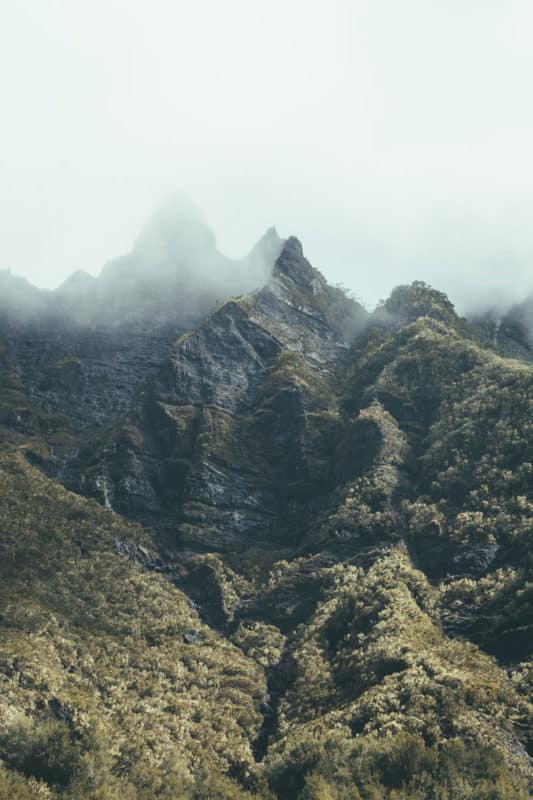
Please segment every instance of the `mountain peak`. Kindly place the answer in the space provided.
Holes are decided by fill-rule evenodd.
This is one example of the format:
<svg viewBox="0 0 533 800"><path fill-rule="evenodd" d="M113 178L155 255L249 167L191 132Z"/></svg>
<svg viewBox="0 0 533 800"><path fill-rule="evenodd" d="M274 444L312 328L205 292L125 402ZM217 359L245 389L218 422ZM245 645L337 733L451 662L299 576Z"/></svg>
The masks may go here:
<svg viewBox="0 0 533 800"><path fill-rule="evenodd" d="M78 269L67 278L65 280L57 289L58 293L68 295L73 295L92 290L96 283L96 279L84 270Z"/></svg>
<svg viewBox="0 0 533 800"><path fill-rule="evenodd" d="M36 311L43 307L48 296L47 290L40 289L31 284L27 279L14 273L10 269L0 270L0 308L24 314Z"/></svg>
<svg viewBox="0 0 533 800"><path fill-rule="evenodd" d="M162 263L182 257L186 260L193 259L204 252L212 253L216 248L215 236L198 207L185 194L175 193L167 198L145 224L135 243L133 251L135 255L152 263Z"/></svg>
<svg viewBox="0 0 533 800"><path fill-rule="evenodd" d="M397 286L385 303L383 308L385 312L402 322L413 321L422 316L428 316L450 324L456 324L458 318L453 305L445 293L439 291L422 281L418 280L409 284ZM380 314L382 309L377 309Z"/></svg>
<svg viewBox="0 0 533 800"><path fill-rule="evenodd" d="M273 270L273 266L278 258L285 242L279 235L275 227L272 226L262 235L242 262L248 272L254 272L263 276L264 281L268 280Z"/></svg>
<svg viewBox="0 0 533 800"><path fill-rule="evenodd" d="M279 256L275 263L273 273L274 277L288 279L298 286L310 290L314 293L318 290L325 288L327 284L325 279L318 269L313 267L304 255L302 244L296 237L290 236L284 243Z"/></svg>

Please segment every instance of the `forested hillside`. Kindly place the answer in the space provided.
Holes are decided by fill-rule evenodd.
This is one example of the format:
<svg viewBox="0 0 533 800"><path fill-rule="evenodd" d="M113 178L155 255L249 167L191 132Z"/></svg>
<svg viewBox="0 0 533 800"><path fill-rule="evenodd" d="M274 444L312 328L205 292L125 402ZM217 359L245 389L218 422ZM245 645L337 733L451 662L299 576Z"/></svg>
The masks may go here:
<svg viewBox="0 0 533 800"><path fill-rule="evenodd" d="M533 366L527 301L496 324L495 317L460 319L446 295L420 282L398 288L371 314L312 268L295 238L282 243L271 232L259 247L276 261L263 287L218 302L209 313L200 302L182 325L166 303L160 316L137 318L129 295L116 303L128 313L120 325L95 315L93 305L77 321L52 299L32 300L31 314L15 314L15 294L4 301L0 318L0 799L161 800L254 797L270 800L519 800L531 797L533 740Z"/></svg>

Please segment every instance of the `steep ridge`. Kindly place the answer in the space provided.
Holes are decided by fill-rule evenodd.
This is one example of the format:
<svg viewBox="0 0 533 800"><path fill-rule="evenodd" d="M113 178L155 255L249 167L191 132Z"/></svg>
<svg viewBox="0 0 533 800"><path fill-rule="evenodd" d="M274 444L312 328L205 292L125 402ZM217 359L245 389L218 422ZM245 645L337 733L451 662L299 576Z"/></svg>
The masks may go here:
<svg viewBox="0 0 533 800"><path fill-rule="evenodd" d="M150 545L144 532L91 502L71 494L30 467L19 452L7 448L0 457L1 590L2 609L0 735L3 763L0 767L0 797L50 798L65 794L70 797L183 797L197 781L224 789L224 775L253 760L250 744L260 724L259 706L266 690L263 670L237 648L202 624L192 604L162 576L146 568ZM6 767L25 778L6 778Z"/></svg>
<svg viewBox="0 0 533 800"><path fill-rule="evenodd" d="M494 349L501 354L533 361L533 296L529 296L522 302L516 304L504 312L493 309L478 315L472 320L473 326L480 341L486 346Z"/></svg>
<svg viewBox="0 0 533 800"><path fill-rule="evenodd" d="M310 496L322 490L328 467L326 440L320 453L320 440L335 423L331 385L348 346L348 337L366 320L364 309L327 285L323 277L304 258L300 243L291 238L284 246L268 285L256 293L223 303L197 330L180 338L146 390L142 409L119 430L106 432L105 464L97 442L90 444L71 465L68 485L78 491L92 485L97 495L97 480L105 473L114 508L144 521L166 545L197 549L229 549L254 541L283 541ZM289 510L288 505L300 502L300 508Z"/></svg>
<svg viewBox="0 0 533 800"><path fill-rule="evenodd" d="M215 237L198 208L185 196L176 194L170 196L147 221L130 252L107 263L96 279L79 269L54 291L38 289L9 271L0 271L0 315L15 324L38 321L62 330L65 337L81 329L85 332L95 328L110 335L114 332L127 330L147 334L170 325L175 332L189 330L199 324L215 303L233 295L254 290L267 280L283 243L274 228L270 228L243 259L229 259L217 249Z"/></svg>
<svg viewBox="0 0 533 800"><path fill-rule="evenodd" d="M522 347L522 351L533 351L533 296L529 295L523 302L516 305L509 310L502 320L498 333L508 337L516 342Z"/></svg>
<svg viewBox="0 0 533 800"><path fill-rule="evenodd" d="M533 368L527 359L504 357L478 326L459 318L444 294L418 282L398 289L371 316L327 282L306 260L298 240L285 241L264 288L221 303L191 332L139 339L132 347L153 347L131 389L120 377L104 392L95 377L96 348L79 356L86 389L67 378L67 395L55 377L34 389L35 366L22 370L24 347L31 351L33 333L5 328L1 352L3 449L3 526L6 614L2 619L5 658L1 668L7 699L1 719L2 779L42 797L117 798L187 797L364 798L527 798L531 792L533 642L532 477ZM67 649L66 669L79 664L80 680L60 674L56 652ZM49 759L53 741L59 741L60 765ZM125 337L120 357L127 373L128 343ZM51 480L26 463L28 458L57 479ZM28 657L25 637L31 635L35 657ZM126 744L136 726L136 750Z"/></svg>
<svg viewBox="0 0 533 800"><path fill-rule="evenodd" d="M214 236L198 210L182 196L172 196L148 221L130 254L107 264L97 279L79 271L55 291L39 290L9 272L0 272L0 344L2 352L2 379L17 395L11 395L2 418L0 409L0 438L35 438L34 456L49 475L63 478L73 457L102 429L143 413L145 389L167 361L177 336L200 325L217 302L237 292L263 285L283 245L274 228L268 230L246 257L236 262L225 257L217 250ZM83 492L103 496L103 491L89 483ZM109 478L99 475L96 479L101 488Z"/></svg>

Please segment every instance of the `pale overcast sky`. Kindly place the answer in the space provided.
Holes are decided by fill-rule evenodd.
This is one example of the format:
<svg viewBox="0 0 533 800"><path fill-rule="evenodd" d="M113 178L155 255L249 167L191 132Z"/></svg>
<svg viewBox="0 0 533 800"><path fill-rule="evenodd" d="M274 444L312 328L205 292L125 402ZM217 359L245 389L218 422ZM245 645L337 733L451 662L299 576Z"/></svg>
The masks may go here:
<svg viewBox="0 0 533 800"><path fill-rule="evenodd" d="M8 267L41 286L54 287L76 268L97 274L106 260L129 250L144 220L170 191L186 190L203 210L216 233L220 248L229 255L243 255L267 227L275 223L281 235L297 234L310 260L334 282L342 282L370 304L399 282L422 278L446 290L461 307L493 292L512 299L533 286L533 2L521 0L189 0L0 0L0 268Z"/></svg>

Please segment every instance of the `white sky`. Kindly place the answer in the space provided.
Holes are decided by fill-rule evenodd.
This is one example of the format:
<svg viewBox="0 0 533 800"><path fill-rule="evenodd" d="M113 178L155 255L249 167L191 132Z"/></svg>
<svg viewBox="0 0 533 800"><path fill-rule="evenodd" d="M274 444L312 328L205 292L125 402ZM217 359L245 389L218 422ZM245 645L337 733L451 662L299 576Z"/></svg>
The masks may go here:
<svg viewBox="0 0 533 800"><path fill-rule="evenodd" d="M297 234L310 260L334 282L341 281L370 304L399 282L422 278L448 291L461 307L496 290L500 296L516 296L533 286L533 2L521 0L189 0L0 0L0 268L9 267L41 286L55 286L78 267L96 274L106 260L129 249L145 219L169 191L186 190L204 211L216 233L220 248L229 255L243 255L270 224L276 224L281 235Z"/></svg>

